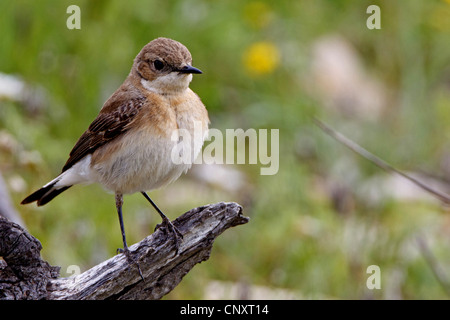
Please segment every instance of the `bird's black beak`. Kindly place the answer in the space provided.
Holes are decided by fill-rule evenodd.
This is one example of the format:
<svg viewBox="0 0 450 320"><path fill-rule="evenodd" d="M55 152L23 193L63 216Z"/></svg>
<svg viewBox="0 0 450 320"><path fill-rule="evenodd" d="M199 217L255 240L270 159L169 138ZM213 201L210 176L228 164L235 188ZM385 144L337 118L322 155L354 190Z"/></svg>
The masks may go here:
<svg viewBox="0 0 450 320"><path fill-rule="evenodd" d="M178 70L178 72L183 73L200 74L202 74L202 71L194 67L187 65L186 66Z"/></svg>

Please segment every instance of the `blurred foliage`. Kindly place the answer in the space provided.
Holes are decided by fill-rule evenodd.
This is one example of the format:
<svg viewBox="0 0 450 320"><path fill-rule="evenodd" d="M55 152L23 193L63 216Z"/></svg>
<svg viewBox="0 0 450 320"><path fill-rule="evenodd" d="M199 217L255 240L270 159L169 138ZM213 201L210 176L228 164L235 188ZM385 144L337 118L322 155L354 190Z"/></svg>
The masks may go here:
<svg viewBox="0 0 450 320"><path fill-rule="evenodd" d="M43 96L40 102L0 99L0 169L9 185L15 204L59 173L75 141L95 117L103 103L125 79L135 56L146 43L159 36L171 37L185 44L193 54L194 64L205 73L195 77L191 85L207 106L213 128L276 128L280 130L280 170L273 176L259 176L260 165L241 165L231 166L245 175L244 191L232 192L210 185L189 175L162 190L151 192L153 199L172 219L191 208L216 201L236 201L244 205L244 213L252 218L249 224L227 231L216 241L209 261L195 267L167 298L206 298L204 289L212 279L291 290L306 298L359 299L363 298L448 299L417 244L417 236L423 237L436 261L450 281L450 215L437 202L421 197L401 198L389 195L370 201L365 189L388 175L338 144L314 126L311 117L316 116L327 121L351 138L401 169L425 172L445 183L450 180L450 4L448 0L374 1L326 0L306 1L159 1L117 0L75 1L81 9L81 30L66 29L67 9L74 1L0 1L0 72L17 76ZM99 186L73 187L45 207L17 206L30 232L44 244L43 256L53 264L62 266L62 277L68 265L77 264L84 270L113 255L122 242L112 194L105 193ZM355 116L359 106L351 103L354 95L364 95L356 85L343 109L327 106L323 99L328 93L313 74L318 40L330 38L339 39L354 51L363 74L385 88L374 97L383 96L382 110L375 115L370 108L361 116ZM124 208L128 243L135 243L150 233L160 219L140 195L126 196ZM368 265L381 266L382 290L369 290L366 286ZM381 7L381 30L368 30L366 7L375 3ZM331 70L322 67L320 74L325 81L332 79Z"/></svg>

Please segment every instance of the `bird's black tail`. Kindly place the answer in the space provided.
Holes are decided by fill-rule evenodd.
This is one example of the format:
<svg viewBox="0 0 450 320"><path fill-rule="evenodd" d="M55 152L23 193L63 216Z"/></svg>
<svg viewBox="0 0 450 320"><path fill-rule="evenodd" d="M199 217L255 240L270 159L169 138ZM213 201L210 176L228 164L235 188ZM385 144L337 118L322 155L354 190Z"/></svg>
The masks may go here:
<svg viewBox="0 0 450 320"><path fill-rule="evenodd" d="M65 186L58 188L55 187L56 183L60 180L55 179L55 180L36 191L24 199L21 203L22 204L27 204L36 201L38 206L41 206L46 204L58 195L64 191L71 187L72 186Z"/></svg>

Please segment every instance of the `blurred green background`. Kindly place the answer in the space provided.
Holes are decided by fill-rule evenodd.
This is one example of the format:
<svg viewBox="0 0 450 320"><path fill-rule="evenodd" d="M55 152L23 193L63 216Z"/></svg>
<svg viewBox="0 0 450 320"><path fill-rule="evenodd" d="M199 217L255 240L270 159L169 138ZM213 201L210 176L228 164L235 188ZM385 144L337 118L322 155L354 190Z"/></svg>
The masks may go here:
<svg viewBox="0 0 450 320"><path fill-rule="evenodd" d="M151 192L152 198L172 220L193 207L220 201L236 201L244 206L244 214L252 218L248 224L226 231L215 243L209 260L195 267L166 298L171 299L243 298L356 299L448 299L450 275L450 217L447 208L406 181L387 174L327 136L313 124L312 117L320 118L371 151L399 168L417 175L446 193L450 174L450 0L412 1L208 1L204 0L174 1L29 1L0 1L0 71L25 85L15 95L6 84L0 93L0 169L14 203L30 232L43 243L43 257L52 264L61 266L61 276L68 276L67 266L78 265L83 271L115 254L115 250L122 245L113 196L95 185L72 188L44 207L18 205L24 197L55 177L60 171L74 143L95 117L103 103L125 79L135 56L146 43L161 35L184 43L193 55L193 65L204 71L203 75L195 76L191 86L207 106L213 128L280 129L279 172L271 176L260 175L261 163L254 165L195 166L190 173L164 189ZM125 197L124 218L129 244L139 241L153 231L160 218L140 194ZM66 7L75 3L81 8L81 30L68 30ZM381 29L368 30L366 8L374 3L381 8ZM369 265L378 265L381 271L381 290L369 290L366 285Z"/></svg>

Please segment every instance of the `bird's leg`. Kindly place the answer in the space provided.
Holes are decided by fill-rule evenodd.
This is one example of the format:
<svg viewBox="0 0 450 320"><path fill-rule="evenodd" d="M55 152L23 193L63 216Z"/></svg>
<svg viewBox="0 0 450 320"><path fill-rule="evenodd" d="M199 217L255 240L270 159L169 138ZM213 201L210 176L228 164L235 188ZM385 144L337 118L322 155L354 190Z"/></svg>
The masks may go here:
<svg viewBox="0 0 450 320"><path fill-rule="evenodd" d="M176 251L177 254L178 252L180 241L180 237L182 240L183 236L182 233L177 229L167 217L158 207L147 194L146 192L142 191L142 195L147 199L159 214L161 216L162 220L162 225L166 226L172 233L174 237Z"/></svg>
<svg viewBox="0 0 450 320"><path fill-rule="evenodd" d="M117 193L115 196L116 207L117 209L119 220L121 231L123 243L123 249L117 249L117 252L122 253L129 252L129 250L127 245L125 231L124 227L122 211L123 199L123 195Z"/></svg>
<svg viewBox="0 0 450 320"><path fill-rule="evenodd" d="M116 193L115 198L116 206L119 218L119 220L121 231L123 243L123 249L119 248L117 249L117 253L124 253L130 263L130 261L135 264L136 264L140 277L144 282L144 278L141 271L139 264L132 258L130 250L129 250L127 245L125 231L124 227L122 211L123 199L123 195L118 193Z"/></svg>

